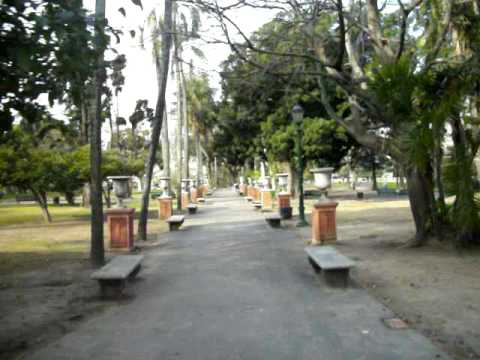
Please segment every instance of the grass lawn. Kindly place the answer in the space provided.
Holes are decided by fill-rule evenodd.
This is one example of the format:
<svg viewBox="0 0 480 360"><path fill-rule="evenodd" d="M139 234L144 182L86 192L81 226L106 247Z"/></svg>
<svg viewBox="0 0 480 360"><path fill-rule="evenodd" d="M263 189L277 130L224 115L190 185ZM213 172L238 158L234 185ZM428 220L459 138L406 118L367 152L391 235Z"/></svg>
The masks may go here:
<svg viewBox="0 0 480 360"><path fill-rule="evenodd" d="M90 209L79 206L53 205L48 206L54 221L50 224L44 223L39 206L32 204L0 204L0 275L15 272L29 271L61 262L78 261L88 258L90 246L90 224L89 219ZM151 218L148 225L149 234L161 233L167 229L165 223ZM127 203L127 206L136 208L138 213L140 209L140 196L135 194L133 199ZM158 206L156 200L150 200L150 210L156 210ZM105 223L104 233L106 238L105 249L108 249L108 228ZM137 221L135 221L135 231L137 228Z"/></svg>

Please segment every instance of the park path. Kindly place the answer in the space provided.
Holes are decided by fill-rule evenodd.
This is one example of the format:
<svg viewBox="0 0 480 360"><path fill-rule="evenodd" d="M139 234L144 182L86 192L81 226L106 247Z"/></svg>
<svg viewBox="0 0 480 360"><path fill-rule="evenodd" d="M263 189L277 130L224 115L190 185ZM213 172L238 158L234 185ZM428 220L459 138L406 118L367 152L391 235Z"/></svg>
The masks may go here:
<svg viewBox="0 0 480 360"><path fill-rule="evenodd" d="M415 330L389 330L382 324L381 318L392 316L389 310L372 298L362 289L352 287L346 290L327 288L311 268L303 251L304 243L298 238L295 230L268 228L262 215L229 190L220 190L199 208L198 214L187 217L182 231L159 235L161 246L146 251L145 266L130 289L134 294L134 299L121 304L84 323L75 331L31 355L29 359L139 359L232 360L236 359L257 360L309 359L334 360L340 359L391 360L401 359L416 360L448 359L448 357Z"/></svg>

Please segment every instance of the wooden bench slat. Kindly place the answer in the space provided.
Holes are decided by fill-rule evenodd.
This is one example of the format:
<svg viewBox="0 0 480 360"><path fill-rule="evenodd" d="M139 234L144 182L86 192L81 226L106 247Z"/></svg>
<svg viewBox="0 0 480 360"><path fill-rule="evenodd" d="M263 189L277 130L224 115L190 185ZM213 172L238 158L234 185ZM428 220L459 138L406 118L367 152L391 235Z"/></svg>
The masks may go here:
<svg viewBox="0 0 480 360"><path fill-rule="evenodd" d="M116 257L100 269L94 272L91 276L92 279L99 280L113 280L118 279L123 280L129 277L131 273L135 271L140 264L143 259L144 255L122 255Z"/></svg>
<svg viewBox="0 0 480 360"><path fill-rule="evenodd" d="M355 264L352 260L336 251L335 248L328 246L316 247L310 246L305 248L305 250L311 259L315 261L322 270L348 269L354 266Z"/></svg>

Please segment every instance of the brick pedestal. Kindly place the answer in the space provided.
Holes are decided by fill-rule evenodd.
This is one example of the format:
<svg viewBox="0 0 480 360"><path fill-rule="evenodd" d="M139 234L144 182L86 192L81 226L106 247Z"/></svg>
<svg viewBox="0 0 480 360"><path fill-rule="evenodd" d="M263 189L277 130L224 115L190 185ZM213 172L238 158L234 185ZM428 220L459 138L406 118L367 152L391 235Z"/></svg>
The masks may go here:
<svg viewBox="0 0 480 360"><path fill-rule="evenodd" d="M337 237L336 234L336 208L338 204L337 202L329 200L324 200L316 203L313 208L311 217L312 231L312 245L319 245L330 242L335 242Z"/></svg>
<svg viewBox="0 0 480 360"><path fill-rule="evenodd" d="M247 185L245 184L241 184L239 188L240 195L244 196L248 196L247 191Z"/></svg>
<svg viewBox="0 0 480 360"><path fill-rule="evenodd" d="M192 188L190 191L191 203L196 204L197 202L197 196L198 192L197 188Z"/></svg>
<svg viewBox="0 0 480 360"><path fill-rule="evenodd" d="M172 216L172 198L170 197L159 197L161 198L157 198L157 200L159 204L159 219L161 220L165 220Z"/></svg>
<svg viewBox="0 0 480 360"><path fill-rule="evenodd" d="M253 201L256 201L257 202L261 200L260 197L260 190L258 188L254 187L253 186L252 193Z"/></svg>
<svg viewBox="0 0 480 360"><path fill-rule="evenodd" d="M288 193L279 193L277 197L278 201L279 209L279 213L283 220L284 219L291 219L292 217L292 208L290 205L290 201L291 195Z"/></svg>
<svg viewBox="0 0 480 360"><path fill-rule="evenodd" d="M273 198L272 191L270 190L262 190L261 193L261 199L262 207L262 211L271 211L273 208Z"/></svg>
<svg viewBox="0 0 480 360"><path fill-rule="evenodd" d="M116 250L130 250L133 248L134 238L134 229L133 225L135 209L131 208L117 208L113 209L110 209L106 211L107 220L110 234L110 248Z"/></svg>
<svg viewBox="0 0 480 360"><path fill-rule="evenodd" d="M252 197L253 199L252 189L254 188L250 185L248 185L247 188L247 195L248 197Z"/></svg>
<svg viewBox="0 0 480 360"><path fill-rule="evenodd" d="M182 192L182 209L186 209L189 203L189 193L187 192Z"/></svg>

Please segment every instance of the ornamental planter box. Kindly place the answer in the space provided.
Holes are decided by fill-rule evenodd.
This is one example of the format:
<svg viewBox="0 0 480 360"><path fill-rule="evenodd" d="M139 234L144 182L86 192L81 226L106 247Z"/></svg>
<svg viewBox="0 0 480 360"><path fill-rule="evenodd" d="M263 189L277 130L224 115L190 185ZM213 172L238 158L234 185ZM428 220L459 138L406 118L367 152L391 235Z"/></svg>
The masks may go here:
<svg viewBox="0 0 480 360"><path fill-rule="evenodd" d="M116 208L114 209L110 209L106 211L107 220L110 234L110 248L113 250L124 250L129 251L133 249L134 241L134 225L133 227L135 209L131 208Z"/></svg>

